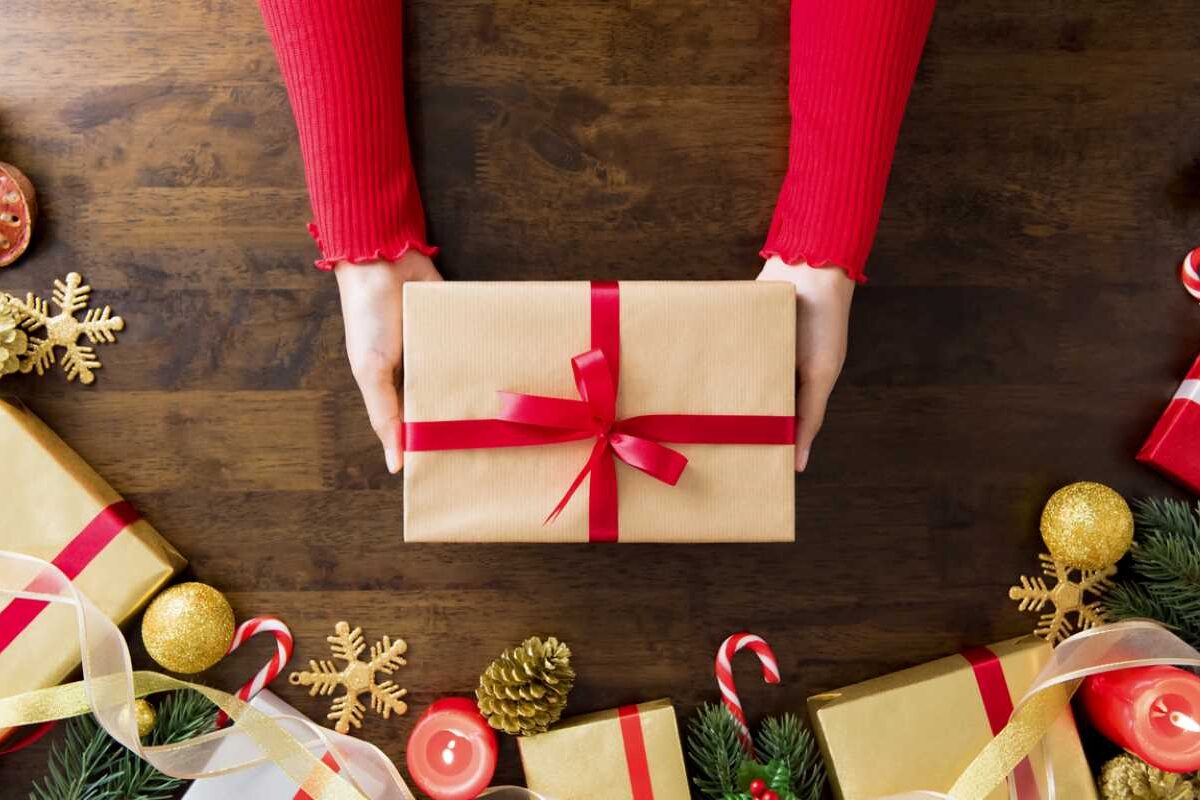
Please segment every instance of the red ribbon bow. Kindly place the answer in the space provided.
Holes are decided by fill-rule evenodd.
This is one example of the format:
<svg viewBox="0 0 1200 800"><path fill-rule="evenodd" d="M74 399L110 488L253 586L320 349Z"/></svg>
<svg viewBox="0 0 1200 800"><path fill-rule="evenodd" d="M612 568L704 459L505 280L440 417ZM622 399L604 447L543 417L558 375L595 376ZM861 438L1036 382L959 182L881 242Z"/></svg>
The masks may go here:
<svg viewBox="0 0 1200 800"><path fill-rule="evenodd" d="M561 513L586 477L590 476L589 509L589 541L616 541L618 537L618 504L615 458L674 487L687 464L687 458L662 443L788 445L794 442L794 417L787 415L653 414L616 419L620 351L619 286L614 282L593 282L591 290L591 350L571 359L580 400L499 391L504 406L496 419L405 422L403 447L411 452L543 445L596 438L591 454L545 522L550 523Z"/></svg>

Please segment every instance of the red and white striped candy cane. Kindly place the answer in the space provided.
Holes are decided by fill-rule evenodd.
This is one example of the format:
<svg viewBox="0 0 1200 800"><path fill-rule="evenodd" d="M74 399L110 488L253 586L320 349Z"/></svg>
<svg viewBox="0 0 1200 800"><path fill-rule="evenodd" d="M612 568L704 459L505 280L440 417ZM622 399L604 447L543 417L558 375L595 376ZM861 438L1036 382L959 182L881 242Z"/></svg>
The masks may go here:
<svg viewBox="0 0 1200 800"><path fill-rule="evenodd" d="M1198 261L1200 261L1200 248L1196 248L1188 253L1181 266L1181 279L1185 288L1194 299L1200 300L1200 272L1198 272Z"/></svg>
<svg viewBox="0 0 1200 800"><path fill-rule="evenodd" d="M267 616L250 618L242 623L236 630L232 641L226 655L234 652L247 640L258 633L267 632L273 634L276 642L276 650L270 661L259 670L257 674L237 691L236 696L244 702L249 702L253 697L282 672L291 656L293 648L293 637L288 627L279 619ZM219 712L217 719L217 728L222 727L229 721L224 712Z"/></svg>
<svg viewBox="0 0 1200 800"><path fill-rule="evenodd" d="M742 707L736 691L732 673L731 663L733 655L743 648L748 648L757 655L761 663L764 680L768 684L779 684L781 679L776 657L770 646L759 636L746 632L740 632L732 635L725 640L717 652L715 662L715 672L718 685L724 703L739 725L739 735L748 754L753 755L753 745Z"/></svg>

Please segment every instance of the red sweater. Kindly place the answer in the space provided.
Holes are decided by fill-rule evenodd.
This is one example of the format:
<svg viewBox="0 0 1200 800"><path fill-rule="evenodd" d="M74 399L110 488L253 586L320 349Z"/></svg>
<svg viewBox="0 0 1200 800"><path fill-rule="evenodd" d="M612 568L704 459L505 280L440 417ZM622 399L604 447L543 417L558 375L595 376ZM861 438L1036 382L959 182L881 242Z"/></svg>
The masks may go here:
<svg viewBox="0 0 1200 800"><path fill-rule="evenodd" d="M836 265L860 281L876 229L900 123L936 0L792 0L789 100L792 120L788 168L762 256L779 256L788 264ZM411 248L434 254L425 236L424 216L411 162L404 109L401 1L397 0L260 0L261 9L278 58L296 119L315 219L309 227L324 257L316 265L328 269L340 261L395 260Z"/></svg>

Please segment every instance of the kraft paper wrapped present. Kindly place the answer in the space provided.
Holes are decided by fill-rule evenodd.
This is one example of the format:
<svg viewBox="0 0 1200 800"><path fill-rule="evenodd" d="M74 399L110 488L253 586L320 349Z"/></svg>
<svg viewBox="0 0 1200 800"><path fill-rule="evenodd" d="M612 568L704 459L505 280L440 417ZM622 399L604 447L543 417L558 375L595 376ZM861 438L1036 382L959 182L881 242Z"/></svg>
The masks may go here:
<svg viewBox="0 0 1200 800"><path fill-rule="evenodd" d="M1195 493L1200 494L1200 357L1194 363L1137 456L1137 460L1151 465L1167 476L1172 478Z"/></svg>
<svg viewBox="0 0 1200 800"><path fill-rule="evenodd" d="M42 558L59 566L100 610L119 624L139 610L186 561L88 465L32 413L14 400L0 398L0 548ZM19 599L0 599L0 697L60 684L79 664L75 614L69 607Z"/></svg>
<svg viewBox="0 0 1200 800"><path fill-rule="evenodd" d="M675 713L670 700L664 699L567 719L546 733L517 739L528 788L554 800L640 800L651 797L655 800L689 800L690 792Z"/></svg>
<svg viewBox="0 0 1200 800"><path fill-rule="evenodd" d="M948 791L967 766L1002 727L1051 654L1051 646L1041 639L1027 636L939 660L810 698L809 711L836 796L844 800L871 800L914 790ZM1069 707L1054 721L1043 742L1052 763L1057 797L1075 800L1096 800L1096 790ZM1017 800L1046 800L1044 748L1037 748L1009 777ZM988 796L988 800L1010 800L1009 787L1001 784Z"/></svg>
<svg viewBox="0 0 1200 800"><path fill-rule="evenodd" d="M791 541L794 537L794 447L795 297L790 284L765 282L475 283L409 283L405 301L405 538L409 541L585 542L590 541L657 542Z"/></svg>

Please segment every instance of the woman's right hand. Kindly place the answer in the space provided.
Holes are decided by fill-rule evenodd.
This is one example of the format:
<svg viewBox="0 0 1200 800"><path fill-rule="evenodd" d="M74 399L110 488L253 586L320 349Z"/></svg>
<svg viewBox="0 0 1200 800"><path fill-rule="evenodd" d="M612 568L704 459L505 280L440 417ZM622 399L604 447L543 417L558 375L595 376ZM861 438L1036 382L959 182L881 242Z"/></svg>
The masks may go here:
<svg viewBox="0 0 1200 800"><path fill-rule="evenodd" d="M387 466L391 473L398 473L403 464L403 452L401 447L402 401L397 383L403 360L403 287L409 281L439 281L443 279L430 259L414 249L395 262L377 261L355 264L341 261L334 269L339 288L345 331L346 348L352 372L362 395L371 424L383 447Z"/></svg>

